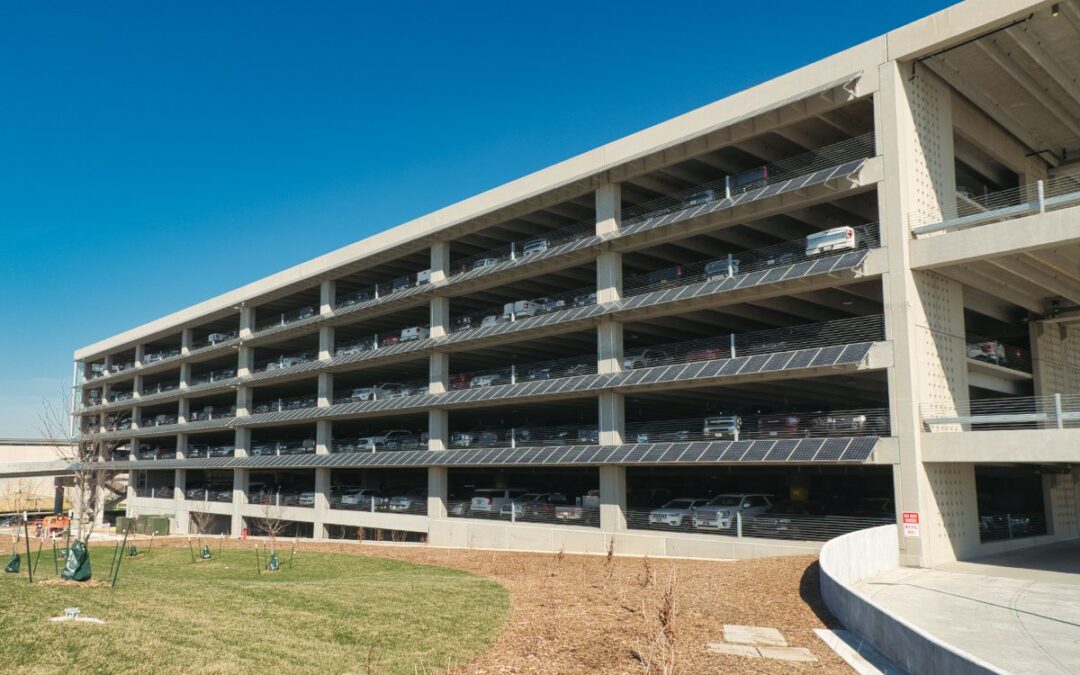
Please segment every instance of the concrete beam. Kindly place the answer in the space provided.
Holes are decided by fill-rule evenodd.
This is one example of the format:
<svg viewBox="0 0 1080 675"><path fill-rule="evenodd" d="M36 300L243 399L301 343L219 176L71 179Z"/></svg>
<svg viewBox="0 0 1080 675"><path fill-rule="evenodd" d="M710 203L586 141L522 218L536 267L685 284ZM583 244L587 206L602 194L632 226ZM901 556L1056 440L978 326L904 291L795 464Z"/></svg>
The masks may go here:
<svg viewBox="0 0 1080 675"><path fill-rule="evenodd" d="M984 431L922 433L921 440L925 462L948 463L1058 463L1075 464L1077 460L1076 448L1080 446L1080 429L1038 429L1032 430Z"/></svg>

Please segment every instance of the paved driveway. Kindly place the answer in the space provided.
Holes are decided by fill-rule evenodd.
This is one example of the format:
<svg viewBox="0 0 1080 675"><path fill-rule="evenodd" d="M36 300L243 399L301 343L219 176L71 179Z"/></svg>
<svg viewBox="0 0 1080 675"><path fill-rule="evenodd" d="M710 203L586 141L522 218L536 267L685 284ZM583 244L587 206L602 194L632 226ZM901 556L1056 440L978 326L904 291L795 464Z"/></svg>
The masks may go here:
<svg viewBox="0 0 1080 675"><path fill-rule="evenodd" d="M936 636L1005 671L1013 673L1080 674L1080 540L981 558L970 562L952 563L931 569L902 568L866 580L856 585L857 590L888 610Z"/></svg>

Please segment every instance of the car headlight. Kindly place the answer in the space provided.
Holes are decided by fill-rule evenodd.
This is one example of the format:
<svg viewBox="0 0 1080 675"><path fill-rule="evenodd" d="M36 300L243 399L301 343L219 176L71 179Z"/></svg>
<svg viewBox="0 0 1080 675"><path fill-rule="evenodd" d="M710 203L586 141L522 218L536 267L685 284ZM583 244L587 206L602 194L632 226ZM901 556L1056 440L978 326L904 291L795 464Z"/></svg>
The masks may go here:
<svg viewBox="0 0 1080 675"><path fill-rule="evenodd" d="M719 518L726 518L730 516L730 512L728 511L718 511L717 514Z"/></svg>

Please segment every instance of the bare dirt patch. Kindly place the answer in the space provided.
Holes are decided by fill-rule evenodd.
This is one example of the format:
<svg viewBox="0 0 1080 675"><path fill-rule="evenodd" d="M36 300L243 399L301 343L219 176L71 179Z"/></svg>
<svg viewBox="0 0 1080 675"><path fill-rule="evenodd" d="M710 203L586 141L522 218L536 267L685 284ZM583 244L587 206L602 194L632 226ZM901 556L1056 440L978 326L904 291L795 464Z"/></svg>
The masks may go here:
<svg viewBox="0 0 1080 675"><path fill-rule="evenodd" d="M676 673L806 673L851 672L847 665L817 638L812 631L832 622L820 600L816 556L807 556L730 561L708 561L480 551L374 544L315 542L298 545L298 559L304 551L337 552L458 568L494 579L510 591L512 607L507 624L493 646L473 662L452 672L484 674L553 673L645 673L644 659L652 664L652 673L670 672L661 667L674 661ZM813 663L778 662L710 652L707 645L722 639L724 624L776 627L792 647L807 647L819 660ZM226 547L253 548L253 543L232 541ZM661 616L673 606L673 614L666 622Z"/></svg>

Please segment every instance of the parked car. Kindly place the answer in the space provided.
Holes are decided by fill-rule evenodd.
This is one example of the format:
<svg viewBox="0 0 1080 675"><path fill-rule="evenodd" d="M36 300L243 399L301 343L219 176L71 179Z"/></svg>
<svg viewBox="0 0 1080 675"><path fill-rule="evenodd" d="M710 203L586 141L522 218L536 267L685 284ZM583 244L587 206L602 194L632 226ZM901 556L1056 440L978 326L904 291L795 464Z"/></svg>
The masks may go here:
<svg viewBox="0 0 1080 675"><path fill-rule="evenodd" d="M967 357L978 360L996 364L1000 363L1006 359L1006 353L1005 346L997 340L986 340L967 344Z"/></svg>
<svg viewBox="0 0 1080 675"><path fill-rule="evenodd" d="M803 426L803 420L798 414L777 414L760 417L758 421L758 434L767 438L786 438L801 437L806 435Z"/></svg>
<svg viewBox="0 0 1080 675"><path fill-rule="evenodd" d="M472 513L495 515L499 513L503 504L530 492L525 489L510 489L495 488L491 489L479 489L474 491L469 503L469 508Z"/></svg>
<svg viewBox="0 0 1080 675"><path fill-rule="evenodd" d="M396 512L411 512L418 511L421 507L425 507L427 502L428 492L427 488L413 488L403 494L393 496L388 500L387 507L389 511Z"/></svg>
<svg viewBox="0 0 1080 675"><path fill-rule="evenodd" d="M345 356L359 353L370 350L374 347L374 340L370 339L361 340L338 347L335 351L335 356Z"/></svg>
<svg viewBox="0 0 1080 675"><path fill-rule="evenodd" d="M806 238L806 256L813 256L838 250L850 250L855 248L856 243L855 232L853 228L848 226L843 226L812 234Z"/></svg>
<svg viewBox="0 0 1080 675"><path fill-rule="evenodd" d="M386 450L414 450L419 448L419 439L412 431L400 430L389 430L381 432L381 438L383 445Z"/></svg>
<svg viewBox="0 0 1080 675"><path fill-rule="evenodd" d="M430 336L430 330L428 327L420 326L416 326L412 327L401 329L400 341L404 342L425 339Z"/></svg>
<svg viewBox="0 0 1080 675"><path fill-rule="evenodd" d="M702 432L704 437L708 439L738 441L741 428L741 418L736 415L717 415L708 417L704 421Z"/></svg>
<svg viewBox="0 0 1080 675"><path fill-rule="evenodd" d="M364 488L351 493L343 494L340 501L342 505L359 506L371 508L372 504L377 508L388 503L388 498L380 491L376 489Z"/></svg>
<svg viewBox="0 0 1080 675"><path fill-rule="evenodd" d="M597 295L595 291L575 296L574 301L574 307L581 307L596 304L597 300Z"/></svg>
<svg viewBox="0 0 1080 675"><path fill-rule="evenodd" d="M297 505L302 506L313 506L315 503L315 491L307 491L299 494L297 501Z"/></svg>
<svg viewBox="0 0 1080 675"><path fill-rule="evenodd" d="M340 307L346 307L371 300L374 298L373 293L367 290L359 290L352 293L338 301L337 306Z"/></svg>
<svg viewBox="0 0 1080 675"><path fill-rule="evenodd" d="M549 241L545 238L536 238L525 241L522 250L522 255L529 255L542 252L547 250L549 246Z"/></svg>
<svg viewBox="0 0 1080 675"><path fill-rule="evenodd" d="M510 383L511 379L509 371L501 371L496 373L490 373L477 375L472 378L469 384L469 388L480 388Z"/></svg>
<svg viewBox="0 0 1080 675"><path fill-rule="evenodd" d="M633 369L658 365L670 362L671 358L666 351L658 349L646 349L638 353L630 354L624 356L623 365L624 369Z"/></svg>
<svg viewBox="0 0 1080 675"><path fill-rule="evenodd" d="M232 339L236 337L236 333L220 332L212 332L207 337L208 343L211 345L215 345Z"/></svg>
<svg viewBox="0 0 1080 675"><path fill-rule="evenodd" d="M773 502L773 496L765 494L722 494L715 497L695 511L692 521L695 528L704 529L731 529L736 521L738 513L744 518L752 517L762 514Z"/></svg>
<svg viewBox="0 0 1080 675"><path fill-rule="evenodd" d="M724 279L739 274L740 270L739 268L740 264L738 259L734 258L723 258L708 262L703 269L707 280Z"/></svg>
<svg viewBox="0 0 1080 675"><path fill-rule="evenodd" d="M546 313L555 311L564 308L567 302L563 299L549 298L545 297L536 299L532 302L536 305L536 313Z"/></svg>
<svg viewBox="0 0 1080 675"><path fill-rule="evenodd" d="M496 265L501 260L496 257L483 257L474 261L470 267L474 270L481 269Z"/></svg>
<svg viewBox="0 0 1080 675"><path fill-rule="evenodd" d="M533 315L537 312L537 307L532 301L522 300L504 304L502 317L504 320L519 319Z"/></svg>
<svg viewBox="0 0 1080 675"><path fill-rule="evenodd" d="M651 511L648 516L650 525L673 527L689 526L696 509L707 504L708 500L699 498L677 498L669 501L659 508Z"/></svg>
<svg viewBox="0 0 1080 675"><path fill-rule="evenodd" d="M711 188L707 188L690 193L683 197L680 202L681 208L688 208L709 203L717 199L717 194L715 190Z"/></svg>
<svg viewBox="0 0 1080 675"><path fill-rule="evenodd" d="M864 413L818 413L811 418L809 431L811 436L823 436L869 434L886 434L889 429L889 423L887 417L880 415L868 415Z"/></svg>
<svg viewBox="0 0 1080 675"><path fill-rule="evenodd" d="M500 505L499 514L501 518L520 520L553 520L556 506L561 505L566 505L569 501L565 494L554 492L549 493L527 493Z"/></svg>
<svg viewBox="0 0 1080 675"><path fill-rule="evenodd" d="M235 448L231 445L220 445L216 446L209 446L208 451L208 455L211 457L222 457L233 456L235 453Z"/></svg>
<svg viewBox="0 0 1080 675"><path fill-rule="evenodd" d="M812 501L797 501L785 500L773 504L758 516L744 520L743 532L758 536L776 537L797 539L816 534L816 524L822 522L826 514L826 508L820 503Z"/></svg>
<svg viewBox="0 0 1080 675"><path fill-rule="evenodd" d="M564 522L579 523L595 526L599 524L599 516L600 498L598 489L590 489L585 495L576 499L574 504L556 505L554 511L555 520Z"/></svg>

